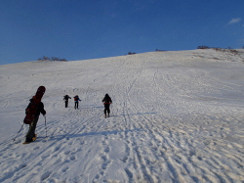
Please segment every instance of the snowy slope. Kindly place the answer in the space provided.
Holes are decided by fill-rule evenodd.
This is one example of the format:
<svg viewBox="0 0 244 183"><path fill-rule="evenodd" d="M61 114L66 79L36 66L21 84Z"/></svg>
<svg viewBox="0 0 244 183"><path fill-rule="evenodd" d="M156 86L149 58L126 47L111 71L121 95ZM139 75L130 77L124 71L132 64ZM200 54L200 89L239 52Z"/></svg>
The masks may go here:
<svg viewBox="0 0 244 183"><path fill-rule="evenodd" d="M0 182L8 183L43 182L55 183L66 182L79 182L83 183L96 182L172 182L176 183L205 182L244 182L244 83L244 51L239 49L239 54L210 50L194 50L178 52L155 52L102 59L68 62L31 62L0 66L0 127ZM43 100L47 114L48 137L46 137L44 118L40 116L37 128L38 140L28 145L23 145L24 137L28 129L27 125L18 135L16 141L12 140L21 126L24 115L24 109L28 105L28 101L40 85L46 86L46 91ZM111 108L112 114L111 118L105 119L103 115L103 105L101 101L105 93L109 93L113 101ZM82 101L79 110L74 110L72 100L68 109L64 108L63 98L65 94L72 96L79 95Z"/></svg>

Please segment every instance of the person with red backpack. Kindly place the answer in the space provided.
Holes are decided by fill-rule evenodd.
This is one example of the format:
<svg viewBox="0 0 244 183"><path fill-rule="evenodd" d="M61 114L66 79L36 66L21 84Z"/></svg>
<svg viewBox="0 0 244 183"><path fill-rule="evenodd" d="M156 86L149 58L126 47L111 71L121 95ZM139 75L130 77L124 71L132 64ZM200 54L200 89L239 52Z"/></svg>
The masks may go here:
<svg viewBox="0 0 244 183"><path fill-rule="evenodd" d="M74 98L75 105L74 108L77 109L79 108L79 101L82 101L80 100L78 95L77 94Z"/></svg>
<svg viewBox="0 0 244 183"><path fill-rule="evenodd" d="M33 105L37 105L37 107L35 113L32 115L34 115L34 119L33 120L29 125L29 129L26 135L26 139L24 143L27 144L31 142L33 142L36 137L35 131L36 127L40 114L41 113L44 117L46 114L46 112L44 108L44 104L41 102L40 102L37 104L33 104L35 101L35 97L34 95L32 99L30 99L30 102L26 109L26 113L28 113L28 111L32 106Z"/></svg>
<svg viewBox="0 0 244 183"><path fill-rule="evenodd" d="M104 112L105 118L108 117L110 117L110 104L112 104L112 101L109 95L107 94L106 94L102 101L104 104Z"/></svg>

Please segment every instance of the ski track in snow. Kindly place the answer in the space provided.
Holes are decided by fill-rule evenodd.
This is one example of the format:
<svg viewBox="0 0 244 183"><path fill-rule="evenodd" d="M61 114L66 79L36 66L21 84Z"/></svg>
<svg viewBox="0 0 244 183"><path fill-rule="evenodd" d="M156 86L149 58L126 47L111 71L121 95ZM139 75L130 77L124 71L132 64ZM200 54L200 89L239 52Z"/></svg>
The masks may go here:
<svg viewBox="0 0 244 183"><path fill-rule="evenodd" d="M130 182L170 182L174 183L205 182L244 182L244 149L244 132L243 128L244 110L244 67L243 62L235 62L235 56L222 56L221 53L210 50L206 51L199 50L184 52L158 52L86 61L62 63L26 63L1 66L0 70L1 106L0 111L1 119L0 154L0 182ZM22 145L27 129L26 125L22 133L16 134L24 116L24 110L28 103L29 98L34 94L39 84L47 87L43 100L47 114L47 136L43 117L40 116L36 132L38 136L36 142L28 145ZM109 93L113 101L110 118L105 119L103 115L103 105L101 101L105 93ZM69 108L65 109L62 97L66 94L72 96L79 95L81 100L78 111L73 108L73 101L69 101ZM223 61L213 58L221 58L234 59L229 61ZM17 136L15 141L9 140ZM27 65L29 69L23 70ZM238 60L243 57L238 56Z"/></svg>

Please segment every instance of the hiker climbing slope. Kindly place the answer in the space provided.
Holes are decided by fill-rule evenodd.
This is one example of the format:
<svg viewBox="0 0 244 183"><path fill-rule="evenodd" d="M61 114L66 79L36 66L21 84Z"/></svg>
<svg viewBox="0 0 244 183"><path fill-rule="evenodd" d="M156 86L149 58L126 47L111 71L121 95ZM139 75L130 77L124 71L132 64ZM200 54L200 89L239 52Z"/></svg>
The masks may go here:
<svg viewBox="0 0 244 183"><path fill-rule="evenodd" d="M79 101L82 101L80 100L78 95L77 94L74 98L75 105L74 108L77 109L79 108Z"/></svg>
<svg viewBox="0 0 244 183"><path fill-rule="evenodd" d="M63 99L65 102L65 108L69 107L68 106L68 100L72 98L68 95L65 95Z"/></svg>
<svg viewBox="0 0 244 183"><path fill-rule="evenodd" d="M32 142L36 139L35 129L39 118L40 113L42 113L45 117L46 113L46 112L44 108L44 104L41 102L42 96L43 96L45 92L45 88L44 86L40 86L37 91L35 95L30 100L30 102L26 109L26 115L24 121L25 124L29 124L29 129L26 135L26 139L24 143L25 144Z"/></svg>
<svg viewBox="0 0 244 183"><path fill-rule="evenodd" d="M112 101L109 95L107 94L106 94L102 101L104 104L104 112L105 118L108 117L110 117L110 104L112 104Z"/></svg>

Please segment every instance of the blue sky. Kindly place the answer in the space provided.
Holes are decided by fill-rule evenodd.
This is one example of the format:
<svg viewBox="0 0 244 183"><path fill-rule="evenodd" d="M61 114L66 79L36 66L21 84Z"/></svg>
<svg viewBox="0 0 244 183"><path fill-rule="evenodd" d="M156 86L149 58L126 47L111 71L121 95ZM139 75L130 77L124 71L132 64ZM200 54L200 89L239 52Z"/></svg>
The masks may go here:
<svg viewBox="0 0 244 183"><path fill-rule="evenodd" d="M145 52L155 51L155 49L166 50L187 50L196 49L197 46L204 45L212 47L230 48L242 48L244 45L244 0L133 0L0 0L0 64L4 64L36 60L43 56L65 58L69 60L79 60L124 55L130 52L140 53Z"/></svg>

